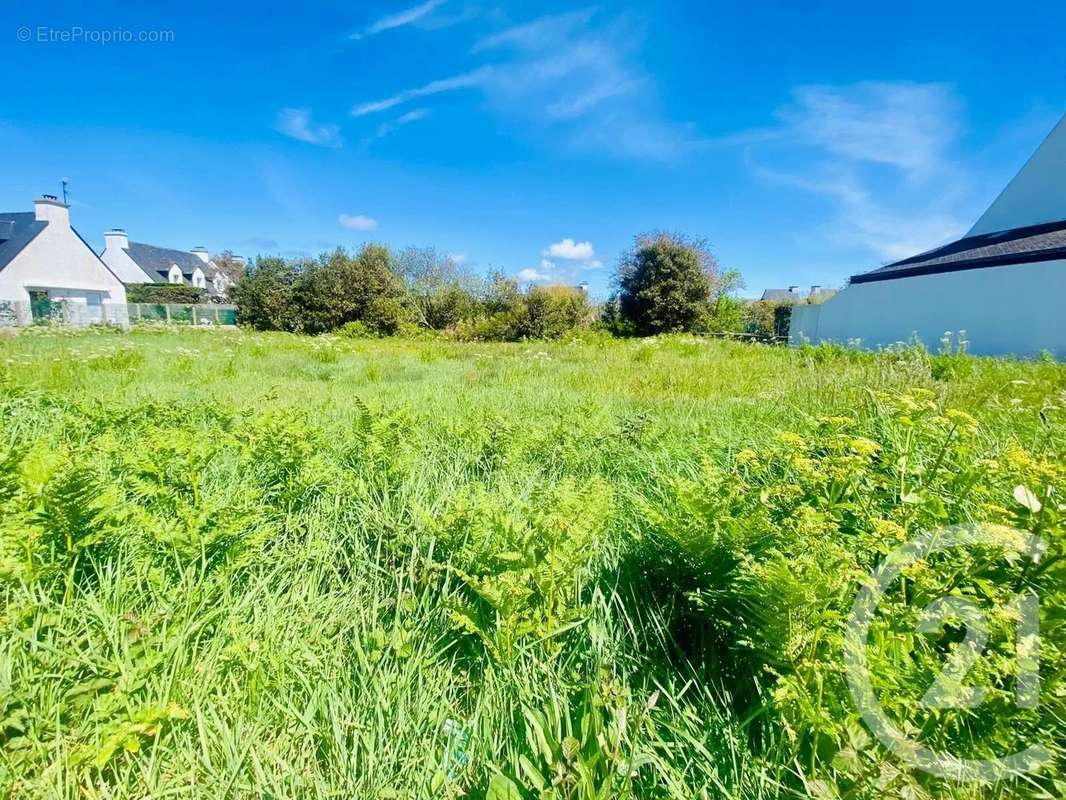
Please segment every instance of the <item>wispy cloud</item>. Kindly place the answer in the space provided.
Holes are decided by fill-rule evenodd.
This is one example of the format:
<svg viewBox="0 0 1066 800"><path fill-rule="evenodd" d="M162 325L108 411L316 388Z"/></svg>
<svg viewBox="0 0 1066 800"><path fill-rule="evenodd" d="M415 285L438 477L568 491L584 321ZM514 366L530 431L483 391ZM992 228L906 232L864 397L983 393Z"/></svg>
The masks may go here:
<svg viewBox="0 0 1066 800"><path fill-rule="evenodd" d="M945 152L959 133L961 104L950 85L940 83L881 82L864 82L848 87L805 86L794 90L795 103L777 112L794 140L818 147L837 157L892 166L907 172L918 173L938 168L943 162Z"/></svg>
<svg viewBox="0 0 1066 800"><path fill-rule="evenodd" d="M351 34L349 38L353 40L358 40L412 24L426 17L446 2L446 0L428 0L421 4L381 18L364 28Z"/></svg>
<svg viewBox="0 0 1066 800"><path fill-rule="evenodd" d="M339 126L330 124L316 124L312 121L310 111L306 109L287 108L279 112L275 122L275 130L291 138L304 142L321 146L338 148L342 146Z"/></svg>
<svg viewBox="0 0 1066 800"><path fill-rule="evenodd" d="M965 196L969 178L952 153L962 126L962 105L951 86L938 83L868 82L845 86L806 86L795 89L792 103L776 112L781 125L773 131L762 131L748 143L745 160L754 174L765 180L832 199L837 211L822 232L826 238L838 244L863 248L883 261L907 257L961 235L967 229L959 201Z"/></svg>
<svg viewBox="0 0 1066 800"><path fill-rule="evenodd" d="M595 9L586 9L577 11L542 17L527 23L514 26L480 39L474 46L471 52L475 53L507 47L515 47L529 51L543 50L558 46L590 22L595 13Z"/></svg>
<svg viewBox="0 0 1066 800"><path fill-rule="evenodd" d="M365 103L356 106L352 111L353 116L359 117L382 112L390 109L412 100L461 89L475 87L484 84L491 73L491 68L481 68L445 79L436 80L417 88L403 91L384 99Z"/></svg>
<svg viewBox="0 0 1066 800"><path fill-rule="evenodd" d="M254 236L245 239L243 243L260 251L274 251L278 249L279 245L277 240L267 237Z"/></svg>
<svg viewBox="0 0 1066 800"><path fill-rule="evenodd" d="M465 89L480 91L491 111L504 116L521 118L552 133L554 140L595 152L650 159L670 159L701 145L701 135L691 126L664 119L655 105L655 82L639 66L639 48L643 39L640 26L627 16L607 17L595 8L541 17L500 31L476 41L471 53L491 60L474 69L441 79L376 100L357 105L352 113L357 117L378 113L417 99Z"/></svg>
<svg viewBox="0 0 1066 800"><path fill-rule="evenodd" d="M376 230L379 226L378 220L365 215L350 215L342 213L338 219L338 223L343 227L351 230L367 232Z"/></svg>
<svg viewBox="0 0 1066 800"><path fill-rule="evenodd" d="M376 134L376 139L381 139L390 135L403 127L426 118L431 114L428 109L417 109L402 114L393 121L382 123L379 127Z"/></svg>

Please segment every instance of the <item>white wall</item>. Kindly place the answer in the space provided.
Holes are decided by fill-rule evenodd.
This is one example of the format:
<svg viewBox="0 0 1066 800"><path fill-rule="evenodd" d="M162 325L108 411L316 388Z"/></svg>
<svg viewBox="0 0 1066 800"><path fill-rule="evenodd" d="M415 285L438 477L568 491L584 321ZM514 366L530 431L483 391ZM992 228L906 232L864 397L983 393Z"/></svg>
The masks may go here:
<svg viewBox="0 0 1066 800"><path fill-rule="evenodd" d="M845 344L858 338L865 348L876 348L909 341L915 334L934 352L945 332L966 331L970 352L980 355L1034 356L1047 349L1059 359L1066 359L1066 314L1066 260L1030 264L1003 266L853 284L823 304L794 307L790 329L790 343L831 341Z"/></svg>
<svg viewBox="0 0 1066 800"><path fill-rule="evenodd" d="M1066 219L1066 134L1066 117L1065 115L1029 160L977 222L967 235L983 234Z"/></svg>
<svg viewBox="0 0 1066 800"><path fill-rule="evenodd" d="M99 294L102 302L125 305L126 297L124 285L96 256L70 227L58 220L51 222L10 262L0 270L0 300L29 303L29 289L47 289L52 298L86 299L92 294Z"/></svg>
<svg viewBox="0 0 1066 800"><path fill-rule="evenodd" d="M101 259L125 284L140 284L154 282L133 260L122 246L114 241L115 237L105 235L106 246L104 251L101 255Z"/></svg>

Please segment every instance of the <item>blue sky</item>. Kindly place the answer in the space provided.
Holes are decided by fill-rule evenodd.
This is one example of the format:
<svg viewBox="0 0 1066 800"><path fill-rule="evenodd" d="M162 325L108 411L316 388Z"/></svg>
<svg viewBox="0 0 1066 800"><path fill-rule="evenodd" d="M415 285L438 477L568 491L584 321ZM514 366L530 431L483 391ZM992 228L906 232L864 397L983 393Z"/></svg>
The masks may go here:
<svg viewBox="0 0 1066 800"><path fill-rule="evenodd" d="M723 266L743 271L749 295L772 285L839 285L850 275L963 234L1066 109L1066 4L894 3L539 3L480 0L394 0L269 6L240 3L53 3L7 10L0 48L5 84L0 113L0 210L21 210L69 177L74 225L98 247L106 228L125 227L133 240L174 247L297 255L374 240L397 246L434 246L478 270L499 269L527 280L588 282L603 295L617 256L641 230L669 229L707 238ZM172 41L61 41L64 36L98 39L112 31L163 32Z"/></svg>

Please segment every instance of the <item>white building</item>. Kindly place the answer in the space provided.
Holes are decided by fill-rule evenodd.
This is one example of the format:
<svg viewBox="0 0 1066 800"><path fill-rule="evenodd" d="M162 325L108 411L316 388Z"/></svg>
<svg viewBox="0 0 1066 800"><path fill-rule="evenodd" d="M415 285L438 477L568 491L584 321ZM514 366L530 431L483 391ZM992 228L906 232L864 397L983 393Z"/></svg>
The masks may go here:
<svg viewBox="0 0 1066 800"><path fill-rule="evenodd" d="M104 263L70 224L69 207L48 194L34 202L34 212L0 213L0 325L27 325L35 320L54 319L73 324L110 323L128 325L125 288L121 280Z"/></svg>
<svg viewBox="0 0 1066 800"><path fill-rule="evenodd" d="M197 247L189 251L174 250L130 241L125 231L120 228L105 233L105 248L100 257L125 284L165 283L182 284L205 289L210 296L220 297L225 296L233 281L210 257L206 248Z"/></svg>
<svg viewBox="0 0 1066 800"><path fill-rule="evenodd" d="M964 332L971 352L978 354L1032 356L1045 351L1066 360L1066 163L1066 115L1026 164L962 240L851 278L850 286L822 305L799 305L793 309L790 332L791 343L860 340L864 347L881 347L918 338L934 351L946 332Z"/></svg>

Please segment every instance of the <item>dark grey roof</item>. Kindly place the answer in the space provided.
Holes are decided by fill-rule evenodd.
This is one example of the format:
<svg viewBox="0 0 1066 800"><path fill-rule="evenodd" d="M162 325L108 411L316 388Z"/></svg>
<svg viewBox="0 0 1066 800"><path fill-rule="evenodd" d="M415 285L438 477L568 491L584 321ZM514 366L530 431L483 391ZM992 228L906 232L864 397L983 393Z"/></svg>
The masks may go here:
<svg viewBox="0 0 1066 800"><path fill-rule="evenodd" d="M1066 259L1066 220L966 237L957 241L912 257L851 278L852 283L872 282L912 276L1062 259Z"/></svg>
<svg viewBox="0 0 1066 800"><path fill-rule="evenodd" d="M160 282L166 282L168 274L172 264L177 264L186 278L191 278L196 268L200 268L208 281L212 280L217 271L210 263L205 263L197 256L190 252L158 247L142 243L130 242L127 252L133 261L150 276L159 276Z"/></svg>
<svg viewBox="0 0 1066 800"><path fill-rule="evenodd" d="M16 212L10 213L0 212L0 270L6 265L47 226L47 222L36 220L35 212Z"/></svg>
<svg viewBox="0 0 1066 800"><path fill-rule="evenodd" d="M766 289L763 294L760 300L776 302L788 302L790 301L797 302L803 298L798 292L794 292L787 289Z"/></svg>

